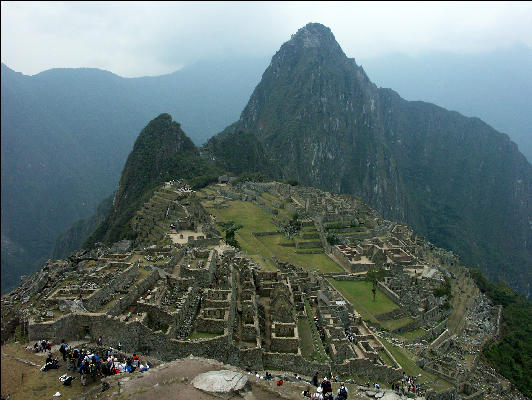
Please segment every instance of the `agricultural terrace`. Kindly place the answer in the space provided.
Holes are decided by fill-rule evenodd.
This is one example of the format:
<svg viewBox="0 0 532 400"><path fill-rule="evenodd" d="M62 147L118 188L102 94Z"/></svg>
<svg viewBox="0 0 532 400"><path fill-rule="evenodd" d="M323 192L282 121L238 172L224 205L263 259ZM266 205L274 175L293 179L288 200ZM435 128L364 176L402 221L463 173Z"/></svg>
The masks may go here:
<svg viewBox="0 0 532 400"><path fill-rule="evenodd" d="M222 205L214 206L213 200L201 202L210 214L215 216L218 229L223 230L219 224L223 222L231 221L243 227L236 232L235 237L243 251L249 256L253 258L266 270L276 270L271 257L298 265L303 268L323 272L343 272L342 268L328 257L323 251L317 254L298 254L295 247L283 246L287 242L282 234L276 234L265 236L255 236L252 232L277 232L279 228L273 224L271 220L272 216L265 210L252 203L238 200L227 201Z"/></svg>

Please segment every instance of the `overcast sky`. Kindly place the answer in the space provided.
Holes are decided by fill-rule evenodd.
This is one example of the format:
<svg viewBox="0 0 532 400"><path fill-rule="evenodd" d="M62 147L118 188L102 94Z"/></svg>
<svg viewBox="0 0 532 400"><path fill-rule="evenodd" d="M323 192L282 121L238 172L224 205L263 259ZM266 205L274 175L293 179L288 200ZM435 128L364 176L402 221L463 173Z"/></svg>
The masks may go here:
<svg viewBox="0 0 532 400"><path fill-rule="evenodd" d="M483 52L520 43L532 48L532 2L442 3L308 2L149 2L1 2L1 60L12 69L30 75L55 67L94 67L109 70L121 76L130 77L169 73L195 61L206 58L236 56L270 56L301 27L310 22L319 22L329 27L346 54L358 61L395 52L414 56L424 51L450 51L460 53Z"/></svg>

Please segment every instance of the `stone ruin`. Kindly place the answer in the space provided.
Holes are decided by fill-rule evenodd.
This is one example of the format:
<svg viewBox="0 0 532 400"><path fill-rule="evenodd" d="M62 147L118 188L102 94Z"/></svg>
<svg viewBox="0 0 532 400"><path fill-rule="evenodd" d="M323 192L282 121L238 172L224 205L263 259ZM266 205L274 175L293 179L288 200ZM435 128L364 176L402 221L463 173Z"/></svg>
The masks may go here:
<svg viewBox="0 0 532 400"><path fill-rule="evenodd" d="M324 274L310 271L273 258L277 271L264 271L251 259L233 249L217 247L221 239L214 220L202 206L195 192L177 182L170 182L157 192L131 222L139 235L135 241L122 241L110 247L100 244L93 250L74 253L68 260L49 261L43 269L32 276L23 278L20 286L1 302L11 308L16 301L23 305L21 313L30 340L45 338L57 343L62 339L95 341L100 335L109 344L121 343L125 352L141 352L165 361L190 356L209 357L247 369L289 371L308 376L314 373L347 376L359 376L388 381L402 377L402 367L382 343L379 337L386 337L397 345L405 345L405 341L396 341L392 334L373 329L327 279L359 280L372 268L384 268L388 275L378 284L383 293L399 306L395 311L377 317L379 321L408 317L414 321L396 330L394 334L421 328L425 334L406 343L418 355L426 369L454 384L459 391L475 393L478 384L462 377L463 372L474 377L474 368L454 368L465 364L463 338L451 335L447 327L448 310L445 297L436 297L433 291L449 278L448 266L458 264L458 259L451 253L438 249L403 225L387 222L355 197L334 195L314 189L275 183L248 183L232 189L225 185L218 190L224 198L254 201L265 191L279 199L278 204L290 209L317 227L318 237L326 252L342 266L343 272ZM469 308L464 332L471 345L469 351L480 345L498 324L493 308L482 298ZM194 230L201 226L205 238L176 243L169 239L169 222L178 229ZM301 328L312 331L312 346L322 357L311 358L304 346ZM333 232L343 244L330 246L325 238Z"/></svg>

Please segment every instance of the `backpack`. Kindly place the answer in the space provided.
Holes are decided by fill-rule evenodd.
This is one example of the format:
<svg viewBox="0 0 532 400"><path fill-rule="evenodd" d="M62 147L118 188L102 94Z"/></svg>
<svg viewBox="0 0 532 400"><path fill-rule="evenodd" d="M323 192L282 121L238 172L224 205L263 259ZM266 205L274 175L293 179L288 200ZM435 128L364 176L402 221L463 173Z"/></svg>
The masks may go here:
<svg viewBox="0 0 532 400"><path fill-rule="evenodd" d="M347 390L346 391L345 387L341 387L339 391L338 397L343 399L347 399L348 395Z"/></svg>

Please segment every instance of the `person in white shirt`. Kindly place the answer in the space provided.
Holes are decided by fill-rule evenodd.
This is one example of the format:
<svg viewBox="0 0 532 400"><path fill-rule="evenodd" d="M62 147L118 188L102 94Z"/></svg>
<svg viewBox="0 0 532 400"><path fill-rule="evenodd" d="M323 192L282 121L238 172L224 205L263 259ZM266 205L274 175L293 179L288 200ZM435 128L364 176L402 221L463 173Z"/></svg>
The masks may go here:
<svg viewBox="0 0 532 400"><path fill-rule="evenodd" d="M323 390L321 386L319 386L316 392L312 397L313 400L323 400Z"/></svg>

